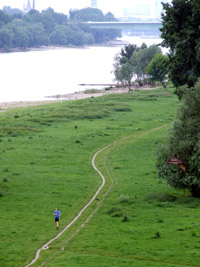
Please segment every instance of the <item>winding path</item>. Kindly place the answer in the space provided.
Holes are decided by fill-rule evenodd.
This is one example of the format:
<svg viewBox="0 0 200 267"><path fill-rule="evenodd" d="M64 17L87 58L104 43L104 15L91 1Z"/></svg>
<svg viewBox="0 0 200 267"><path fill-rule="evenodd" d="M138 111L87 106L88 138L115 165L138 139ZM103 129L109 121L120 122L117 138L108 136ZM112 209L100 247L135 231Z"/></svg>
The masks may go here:
<svg viewBox="0 0 200 267"><path fill-rule="evenodd" d="M38 259L40 255L41 250L46 250L48 249L50 244L57 239L69 228L75 223L82 214L93 202L105 184L105 178L101 172L98 169L95 164L95 160L98 154L112 145L110 144L109 144L96 152L93 157L92 160L92 165L96 172L100 175L102 179L102 183L90 201L85 205L74 219L63 229L60 233L50 240L47 243L37 250L35 258L27 265L24 267L27 267L33 265ZM87 220L92 216L94 212L91 213Z"/></svg>
<svg viewBox="0 0 200 267"><path fill-rule="evenodd" d="M69 228L77 221L82 214L93 202L104 186L105 184L105 178L104 176L96 166L95 164L95 160L98 154L109 148L111 148L113 145L122 143L128 140L133 137L132 135L130 136L124 137L102 148L95 153L92 159L92 165L95 170L100 176L102 179L102 183L90 201L85 205L74 219L57 235L49 241L39 249L37 250L35 258L29 264L24 267L26 267L30 266L35 263L38 259L42 250L46 250L48 249L50 244L57 239ZM109 192L112 187L113 183L113 180L109 171L107 167L105 166L107 173L111 180L111 184L107 190L104 194L102 198L99 202L98 206L94 209L81 226L77 228L76 232L78 232L81 227L84 226L93 215L100 206L102 203L105 197ZM138 135L139 134L136 134L135 138L140 138L146 134L164 127L167 125L164 125L144 131ZM66 241L68 242L74 235L73 235ZM105 159L104 162L105 164ZM64 251L64 246L63 249Z"/></svg>

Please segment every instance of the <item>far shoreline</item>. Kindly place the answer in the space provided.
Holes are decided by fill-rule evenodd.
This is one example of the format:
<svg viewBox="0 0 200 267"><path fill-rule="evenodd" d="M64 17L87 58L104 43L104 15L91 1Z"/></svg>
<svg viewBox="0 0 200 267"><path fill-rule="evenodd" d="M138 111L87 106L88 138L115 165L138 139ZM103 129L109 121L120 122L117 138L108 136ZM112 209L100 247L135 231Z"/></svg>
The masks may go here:
<svg viewBox="0 0 200 267"><path fill-rule="evenodd" d="M130 43L128 40L124 40L121 38L125 37L133 37L138 38L136 37L147 39L151 38L156 39L160 39L160 36L133 36L123 35L122 37L118 39L109 41L104 43L86 44L82 46L69 45L67 46L55 46L51 45L34 47L22 48L16 47L18 48L11 48L7 50L2 48L0 48L0 54L12 53L21 52L41 51L51 50L66 49L87 49L91 47L113 47L127 45Z"/></svg>
<svg viewBox="0 0 200 267"><path fill-rule="evenodd" d="M0 48L0 54L12 53L23 52L43 51L51 50L66 49L88 49L88 48L97 46L97 47L101 46L102 47L111 47L120 46L128 44L129 43L120 39L118 40L113 40L105 43L95 44L86 44L82 46L68 45L70 46L51 46L53 45L47 46L32 47L26 48L22 48L16 47L18 48L12 48L7 50L2 48Z"/></svg>

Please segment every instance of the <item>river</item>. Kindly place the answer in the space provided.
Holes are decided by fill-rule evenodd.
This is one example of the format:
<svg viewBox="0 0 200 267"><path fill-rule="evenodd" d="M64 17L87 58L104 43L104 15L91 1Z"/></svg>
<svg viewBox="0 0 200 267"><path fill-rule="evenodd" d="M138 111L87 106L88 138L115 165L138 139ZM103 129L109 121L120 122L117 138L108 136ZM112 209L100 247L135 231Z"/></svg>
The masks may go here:
<svg viewBox="0 0 200 267"><path fill-rule="evenodd" d="M123 45L119 45L117 46L95 46L80 48L59 48L25 52L1 53L0 56L0 72L1 76L0 81L0 102L25 101L30 101L45 100L47 96L71 93L91 88L90 86L81 86L78 84L108 84L113 83L114 76L112 72L113 68L113 63L115 55L120 51ZM140 45L144 42L148 45L161 43L161 39L151 38L130 37L124 36L121 40L130 43Z"/></svg>

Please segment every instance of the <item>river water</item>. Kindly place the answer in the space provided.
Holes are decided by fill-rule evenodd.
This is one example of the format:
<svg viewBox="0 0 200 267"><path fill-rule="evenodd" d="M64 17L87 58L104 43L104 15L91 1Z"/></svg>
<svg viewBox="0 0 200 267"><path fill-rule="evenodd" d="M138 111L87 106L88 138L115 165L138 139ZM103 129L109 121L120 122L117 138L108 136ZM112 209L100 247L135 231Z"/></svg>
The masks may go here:
<svg viewBox="0 0 200 267"><path fill-rule="evenodd" d="M0 53L0 102L23 101L28 101L45 100L47 95L48 96L71 93L91 88L91 86L81 86L78 84L108 84L113 83L114 76L112 72L113 68L113 63L115 55L120 51L123 46L122 44L117 46L94 46L82 48L63 48L49 49L38 51L4 53ZM148 45L161 43L161 39L157 38L151 38L129 37L124 36L121 40L130 43L140 45L144 42Z"/></svg>

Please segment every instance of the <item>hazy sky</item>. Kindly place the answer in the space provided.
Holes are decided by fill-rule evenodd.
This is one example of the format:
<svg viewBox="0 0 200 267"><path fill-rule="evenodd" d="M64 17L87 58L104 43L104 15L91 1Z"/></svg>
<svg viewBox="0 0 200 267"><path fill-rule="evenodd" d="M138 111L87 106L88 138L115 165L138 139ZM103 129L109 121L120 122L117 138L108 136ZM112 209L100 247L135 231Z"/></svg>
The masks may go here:
<svg viewBox="0 0 200 267"><path fill-rule="evenodd" d="M75 8L79 9L90 6L90 0L35 0L36 5L36 9L41 11L49 7L51 7L57 12L68 13L69 8ZM100 9L105 13L109 11L113 13L117 16L122 14L123 12L123 8L126 7L130 6L130 4L134 2L134 3L138 2L139 3L154 3L155 0L97 0L98 4L98 8ZM27 4L27 0L0 0L0 9L4 6L10 6L14 8L24 9L23 8L23 4ZM30 1L32 5L32 0L30 0Z"/></svg>

